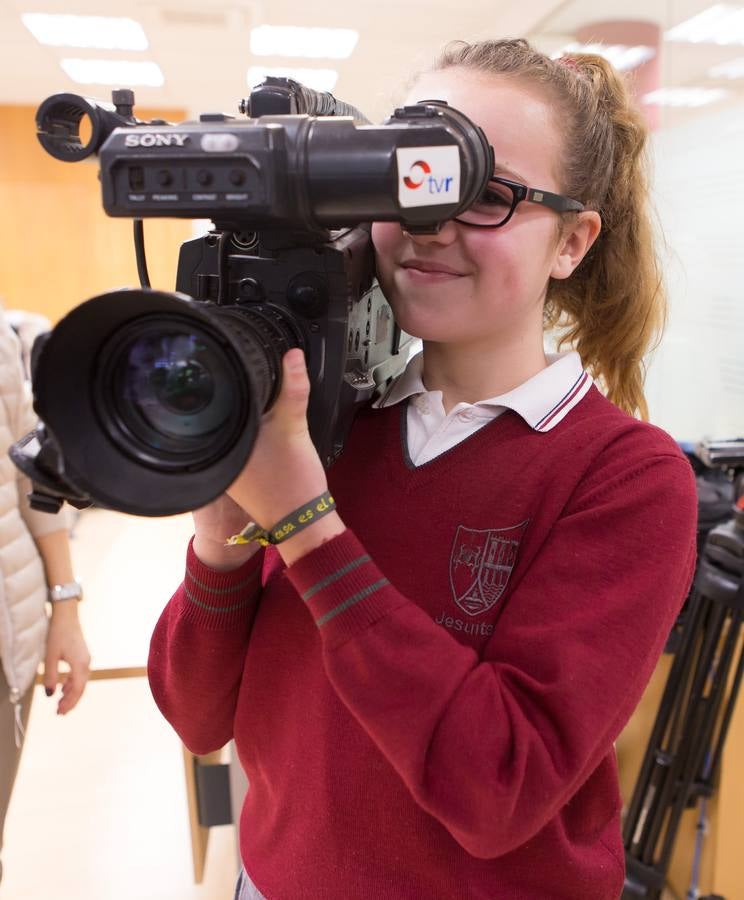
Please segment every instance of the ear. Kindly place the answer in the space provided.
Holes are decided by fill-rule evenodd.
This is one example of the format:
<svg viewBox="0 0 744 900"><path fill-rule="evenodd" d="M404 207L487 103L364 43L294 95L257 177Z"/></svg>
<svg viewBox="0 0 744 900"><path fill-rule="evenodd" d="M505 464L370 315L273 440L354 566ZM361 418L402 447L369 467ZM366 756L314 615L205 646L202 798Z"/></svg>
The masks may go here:
<svg viewBox="0 0 744 900"><path fill-rule="evenodd" d="M597 211L585 211L578 214L575 220L568 228L562 232L551 271L551 277L557 279L566 279L571 275L584 257L599 235L601 228L601 219Z"/></svg>

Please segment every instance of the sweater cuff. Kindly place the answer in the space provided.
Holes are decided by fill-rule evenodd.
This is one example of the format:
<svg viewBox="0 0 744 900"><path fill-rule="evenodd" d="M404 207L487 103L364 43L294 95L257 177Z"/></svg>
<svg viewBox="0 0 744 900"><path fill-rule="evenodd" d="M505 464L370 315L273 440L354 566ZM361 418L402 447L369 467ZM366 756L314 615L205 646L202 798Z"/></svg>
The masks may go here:
<svg viewBox="0 0 744 900"><path fill-rule="evenodd" d="M290 566L285 573L309 609L325 644L335 647L358 634L408 601L392 587L351 530L347 528L342 534L322 544Z"/></svg>
<svg viewBox="0 0 744 900"><path fill-rule="evenodd" d="M251 617L261 590L261 575L264 552L260 550L238 568L228 571L219 571L211 569L200 560L194 551L193 536L188 545L185 576L183 583L183 615L199 626L210 628L231 628L242 623Z"/></svg>

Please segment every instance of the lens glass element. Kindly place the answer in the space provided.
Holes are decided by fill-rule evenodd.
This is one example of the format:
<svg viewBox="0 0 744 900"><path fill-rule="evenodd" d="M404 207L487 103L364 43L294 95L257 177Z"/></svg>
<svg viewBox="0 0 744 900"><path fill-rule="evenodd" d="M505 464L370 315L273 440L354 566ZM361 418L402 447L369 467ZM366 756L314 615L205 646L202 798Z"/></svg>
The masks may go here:
<svg viewBox="0 0 744 900"><path fill-rule="evenodd" d="M209 334L197 328L187 328L171 322L166 326L162 322L139 329L120 345L110 362L113 388L112 396L119 421L131 440L142 448L188 455L214 447L222 431L231 431L229 424L236 411L238 402L235 373L222 346Z"/></svg>

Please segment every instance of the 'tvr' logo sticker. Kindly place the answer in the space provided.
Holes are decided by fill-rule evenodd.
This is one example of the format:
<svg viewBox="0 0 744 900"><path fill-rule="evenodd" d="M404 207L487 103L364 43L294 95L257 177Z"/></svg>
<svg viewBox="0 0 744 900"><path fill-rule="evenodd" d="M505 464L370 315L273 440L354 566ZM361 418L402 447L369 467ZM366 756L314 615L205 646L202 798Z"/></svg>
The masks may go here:
<svg viewBox="0 0 744 900"><path fill-rule="evenodd" d="M425 180L425 175L431 174L431 168L428 163L422 160L417 160L411 167L410 175L403 178L403 181L406 187L413 190L421 187ZM413 180L420 175L420 181Z"/></svg>
<svg viewBox="0 0 744 900"><path fill-rule="evenodd" d="M401 207L410 207L452 204L460 201L460 164L459 151L456 146L435 146L431 147L402 148L395 150L399 176L398 181L398 200Z"/></svg>

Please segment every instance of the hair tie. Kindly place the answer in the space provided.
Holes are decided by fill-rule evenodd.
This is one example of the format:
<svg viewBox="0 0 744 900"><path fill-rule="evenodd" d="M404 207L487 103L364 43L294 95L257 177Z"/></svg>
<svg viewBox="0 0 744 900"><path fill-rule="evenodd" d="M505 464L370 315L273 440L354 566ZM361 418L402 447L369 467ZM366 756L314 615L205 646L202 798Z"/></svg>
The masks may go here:
<svg viewBox="0 0 744 900"><path fill-rule="evenodd" d="M579 66L578 61L574 58L570 56L562 56L557 59L557 62L562 65L575 71L579 71Z"/></svg>

